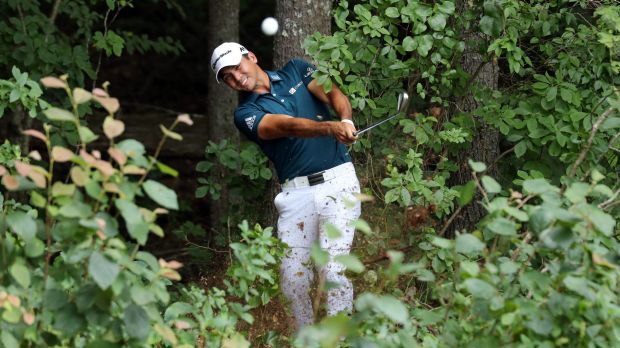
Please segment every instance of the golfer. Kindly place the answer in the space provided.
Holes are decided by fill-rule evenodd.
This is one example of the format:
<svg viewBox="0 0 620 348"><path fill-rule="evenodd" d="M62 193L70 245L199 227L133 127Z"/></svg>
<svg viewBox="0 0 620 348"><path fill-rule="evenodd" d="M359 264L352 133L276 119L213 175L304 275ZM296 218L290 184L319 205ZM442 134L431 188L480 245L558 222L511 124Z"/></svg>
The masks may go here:
<svg viewBox="0 0 620 348"><path fill-rule="evenodd" d="M327 315L334 315L343 311L349 313L352 309L353 291L351 282L344 275L344 266L333 261L335 256L349 253L354 235L354 229L349 222L358 218L361 211L360 204L353 195L360 190L354 167L345 145L354 142L356 129L352 120L352 109L348 98L334 85L327 94L312 76L316 67L302 60L292 59L281 70L267 71L260 68L256 55L237 43L226 42L215 48L211 58L211 66L218 82L222 81L231 88L242 93L242 99L234 114L235 125L247 138L256 143L273 163L282 189L274 200L279 216L277 226L278 237L289 246L281 265L281 288L291 305L297 328L314 323L314 316L309 290L314 277L310 259L311 248L317 240L321 248L330 254L330 262L320 270L326 281L338 286L327 291ZM327 238L325 224L332 224L342 232L340 238ZM328 105L336 112L335 117L330 114Z"/></svg>

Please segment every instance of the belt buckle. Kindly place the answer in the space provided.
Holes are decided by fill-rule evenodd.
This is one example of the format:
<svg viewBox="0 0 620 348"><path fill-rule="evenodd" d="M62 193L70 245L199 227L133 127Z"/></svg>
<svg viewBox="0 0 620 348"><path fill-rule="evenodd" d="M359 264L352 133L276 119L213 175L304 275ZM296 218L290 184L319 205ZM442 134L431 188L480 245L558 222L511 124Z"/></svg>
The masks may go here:
<svg viewBox="0 0 620 348"><path fill-rule="evenodd" d="M323 173L325 172L323 171L317 173L309 175L307 177L309 185L310 186L314 186L325 182L325 179Z"/></svg>

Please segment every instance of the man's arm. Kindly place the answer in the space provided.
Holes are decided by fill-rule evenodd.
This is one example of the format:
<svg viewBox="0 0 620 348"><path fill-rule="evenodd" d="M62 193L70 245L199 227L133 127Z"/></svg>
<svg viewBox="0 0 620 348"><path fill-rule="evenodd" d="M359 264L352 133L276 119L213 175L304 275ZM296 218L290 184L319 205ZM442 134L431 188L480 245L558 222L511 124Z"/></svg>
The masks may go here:
<svg viewBox="0 0 620 348"><path fill-rule="evenodd" d="M350 124L336 121L326 121L320 122L303 118L296 118L288 115L280 114L266 114L261 120L258 126L258 135L260 139L269 140L285 137L302 137L306 138L313 137L330 135L335 137L339 141L346 144L353 142L356 138L347 136L350 130Z"/></svg>
<svg viewBox="0 0 620 348"><path fill-rule="evenodd" d="M312 80L307 87L310 92L321 101L330 105L337 113L341 120L349 120L342 122L346 125L344 132L341 136L348 143L354 142L357 138L355 134L356 133L356 129L352 120L352 108L348 98L335 84L332 84L332 88L329 93L325 93L323 86L319 85L316 80Z"/></svg>

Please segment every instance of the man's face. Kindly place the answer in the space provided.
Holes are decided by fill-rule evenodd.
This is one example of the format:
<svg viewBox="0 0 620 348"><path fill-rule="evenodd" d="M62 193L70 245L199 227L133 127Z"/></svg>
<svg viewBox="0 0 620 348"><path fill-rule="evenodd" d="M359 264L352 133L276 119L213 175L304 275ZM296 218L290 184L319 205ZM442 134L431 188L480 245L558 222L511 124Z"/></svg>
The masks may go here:
<svg viewBox="0 0 620 348"><path fill-rule="evenodd" d="M251 53L242 57L241 61L238 65L225 67L220 72L221 80L225 82L229 87L237 91L252 91L256 85L257 72L256 57Z"/></svg>

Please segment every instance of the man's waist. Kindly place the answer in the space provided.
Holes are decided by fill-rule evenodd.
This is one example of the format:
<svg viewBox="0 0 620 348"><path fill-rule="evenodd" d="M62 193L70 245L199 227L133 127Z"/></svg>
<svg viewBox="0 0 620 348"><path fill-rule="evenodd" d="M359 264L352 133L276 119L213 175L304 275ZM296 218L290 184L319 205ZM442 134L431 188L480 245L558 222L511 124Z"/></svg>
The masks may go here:
<svg viewBox="0 0 620 348"><path fill-rule="evenodd" d="M350 162L346 162L336 166L329 169L323 170L312 174L299 176L287 180L281 184L283 189L298 188L302 187L315 186L331 180L339 176L354 172L353 164Z"/></svg>

